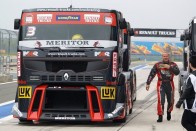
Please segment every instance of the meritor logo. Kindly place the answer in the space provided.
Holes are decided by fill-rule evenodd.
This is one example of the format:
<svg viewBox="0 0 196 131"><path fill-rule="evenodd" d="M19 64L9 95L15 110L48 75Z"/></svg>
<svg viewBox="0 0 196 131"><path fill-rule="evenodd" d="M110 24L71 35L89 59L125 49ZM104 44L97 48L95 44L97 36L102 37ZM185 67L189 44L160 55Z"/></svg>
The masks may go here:
<svg viewBox="0 0 196 131"><path fill-rule="evenodd" d="M85 46L83 45L89 45L89 41L82 40L84 41L79 40L73 41L75 40L69 40L67 41L46 41L46 45L48 46L57 45L61 46L59 45L63 46L70 45L72 46L79 45Z"/></svg>

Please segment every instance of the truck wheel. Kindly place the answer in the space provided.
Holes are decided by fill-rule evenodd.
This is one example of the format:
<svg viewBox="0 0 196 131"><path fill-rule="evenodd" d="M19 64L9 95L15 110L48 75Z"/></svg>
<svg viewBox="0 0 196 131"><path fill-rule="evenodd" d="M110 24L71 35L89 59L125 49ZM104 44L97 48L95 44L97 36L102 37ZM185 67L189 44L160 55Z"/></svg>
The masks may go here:
<svg viewBox="0 0 196 131"><path fill-rule="evenodd" d="M19 124L32 124L33 123L32 120L28 120L23 118L19 118Z"/></svg>
<svg viewBox="0 0 196 131"><path fill-rule="evenodd" d="M131 99L132 108L130 109L129 110L129 114L132 114L133 106L133 100Z"/></svg>
<svg viewBox="0 0 196 131"><path fill-rule="evenodd" d="M125 101L125 105L124 112L125 110L125 115L123 119L117 119L113 120L113 123L125 123L127 119L127 110L128 106L126 100L127 102L127 95Z"/></svg>
<svg viewBox="0 0 196 131"><path fill-rule="evenodd" d="M137 90L137 86L135 85L137 85L136 76L136 72L134 70L134 90L135 88L134 96L135 96L133 100L135 102L136 101L137 93L136 94Z"/></svg>
<svg viewBox="0 0 196 131"><path fill-rule="evenodd" d="M117 119L113 120L113 123L125 123L127 119L127 112L126 114L127 110L126 108L125 110L125 115L123 119Z"/></svg>

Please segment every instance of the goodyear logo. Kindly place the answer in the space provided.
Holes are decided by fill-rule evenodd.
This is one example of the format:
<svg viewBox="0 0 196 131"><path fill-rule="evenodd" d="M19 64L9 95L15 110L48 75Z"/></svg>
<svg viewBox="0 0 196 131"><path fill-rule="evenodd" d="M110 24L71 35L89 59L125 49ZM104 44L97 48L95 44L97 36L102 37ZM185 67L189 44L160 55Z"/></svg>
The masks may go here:
<svg viewBox="0 0 196 131"><path fill-rule="evenodd" d="M19 86L18 94L18 98L31 98L32 91L32 87L30 86Z"/></svg>
<svg viewBox="0 0 196 131"><path fill-rule="evenodd" d="M56 18L57 21L79 21L80 20L80 16L78 15L57 15Z"/></svg>
<svg viewBox="0 0 196 131"><path fill-rule="evenodd" d="M101 99L115 99L115 97L116 91L114 87L101 87Z"/></svg>

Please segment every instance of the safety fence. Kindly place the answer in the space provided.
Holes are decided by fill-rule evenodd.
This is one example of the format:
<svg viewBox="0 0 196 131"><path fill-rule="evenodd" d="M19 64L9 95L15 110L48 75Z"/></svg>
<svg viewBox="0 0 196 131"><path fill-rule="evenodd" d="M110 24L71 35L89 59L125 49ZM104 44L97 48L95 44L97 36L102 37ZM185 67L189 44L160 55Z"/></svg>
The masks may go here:
<svg viewBox="0 0 196 131"><path fill-rule="evenodd" d="M12 62L16 60L13 59L16 59L17 49L17 44L18 34L17 32L4 29L0 29L0 82L3 81L8 81L10 80L7 80L11 78L10 73L10 68L12 64L16 65L16 62Z"/></svg>

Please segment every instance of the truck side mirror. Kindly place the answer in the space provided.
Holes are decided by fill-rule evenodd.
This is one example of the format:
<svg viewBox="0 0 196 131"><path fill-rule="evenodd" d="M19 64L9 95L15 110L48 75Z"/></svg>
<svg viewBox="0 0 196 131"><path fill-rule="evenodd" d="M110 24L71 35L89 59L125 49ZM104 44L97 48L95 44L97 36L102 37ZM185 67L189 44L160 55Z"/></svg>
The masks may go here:
<svg viewBox="0 0 196 131"><path fill-rule="evenodd" d="M134 32L133 28L130 28L129 31L130 36L134 36Z"/></svg>
<svg viewBox="0 0 196 131"><path fill-rule="evenodd" d="M185 35L183 33L180 37L180 41L184 41L185 39Z"/></svg>
<svg viewBox="0 0 196 131"><path fill-rule="evenodd" d="M191 40L191 34L189 32L185 32L185 39L187 40Z"/></svg>
<svg viewBox="0 0 196 131"><path fill-rule="evenodd" d="M127 23L125 19L126 18L122 18L122 20L121 18L119 22L120 26L120 29L126 29L127 27Z"/></svg>
<svg viewBox="0 0 196 131"><path fill-rule="evenodd" d="M20 28L20 19L15 19L14 22L14 29L17 30Z"/></svg>

